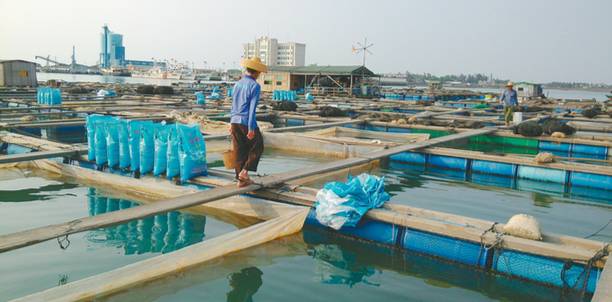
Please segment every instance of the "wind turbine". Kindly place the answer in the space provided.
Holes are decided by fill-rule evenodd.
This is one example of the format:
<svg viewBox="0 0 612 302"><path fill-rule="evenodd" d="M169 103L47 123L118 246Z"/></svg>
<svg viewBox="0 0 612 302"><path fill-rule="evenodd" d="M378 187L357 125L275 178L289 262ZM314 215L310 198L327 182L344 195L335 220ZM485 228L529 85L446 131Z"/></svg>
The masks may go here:
<svg viewBox="0 0 612 302"><path fill-rule="evenodd" d="M355 54L363 53L363 66L365 67L366 58L366 54L368 53L372 55L373 53L368 49L374 45L373 43L369 44L367 42L367 38L365 38L363 44L359 42L357 42L357 46L359 47L352 46L352 52Z"/></svg>

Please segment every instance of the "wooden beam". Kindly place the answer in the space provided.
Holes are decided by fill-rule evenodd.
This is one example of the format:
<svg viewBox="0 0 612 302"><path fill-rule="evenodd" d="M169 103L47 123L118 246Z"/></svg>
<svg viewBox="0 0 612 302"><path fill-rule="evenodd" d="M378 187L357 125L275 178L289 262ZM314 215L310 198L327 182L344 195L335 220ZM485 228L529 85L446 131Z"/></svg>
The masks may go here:
<svg viewBox="0 0 612 302"><path fill-rule="evenodd" d="M25 153L6 155L0 156L0 164L13 163L42 159L62 157L76 157L87 153L88 148L79 148L81 149L65 150L36 151L35 152Z"/></svg>

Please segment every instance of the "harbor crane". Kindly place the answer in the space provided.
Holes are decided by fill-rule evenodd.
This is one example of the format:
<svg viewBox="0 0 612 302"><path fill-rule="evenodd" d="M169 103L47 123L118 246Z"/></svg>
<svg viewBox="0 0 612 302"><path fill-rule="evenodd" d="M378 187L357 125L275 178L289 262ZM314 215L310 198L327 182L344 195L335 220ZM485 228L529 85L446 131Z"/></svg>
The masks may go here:
<svg viewBox="0 0 612 302"><path fill-rule="evenodd" d="M46 61L46 65L49 66L49 63L52 63L61 66L68 66L69 64L62 63L52 59L50 59L50 55L46 56L48 57L38 56L39 55L35 56L35 59L40 59L44 61Z"/></svg>

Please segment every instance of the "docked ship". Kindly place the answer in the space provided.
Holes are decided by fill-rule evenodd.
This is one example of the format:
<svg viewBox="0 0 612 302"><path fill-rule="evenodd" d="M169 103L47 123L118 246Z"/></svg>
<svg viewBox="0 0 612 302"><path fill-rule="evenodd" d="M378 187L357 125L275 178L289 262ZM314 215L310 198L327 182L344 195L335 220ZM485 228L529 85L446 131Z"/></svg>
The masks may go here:
<svg viewBox="0 0 612 302"><path fill-rule="evenodd" d="M102 67L101 72L103 75L120 76L129 77L132 75L130 71L126 68L120 67L111 67L109 68L103 68Z"/></svg>

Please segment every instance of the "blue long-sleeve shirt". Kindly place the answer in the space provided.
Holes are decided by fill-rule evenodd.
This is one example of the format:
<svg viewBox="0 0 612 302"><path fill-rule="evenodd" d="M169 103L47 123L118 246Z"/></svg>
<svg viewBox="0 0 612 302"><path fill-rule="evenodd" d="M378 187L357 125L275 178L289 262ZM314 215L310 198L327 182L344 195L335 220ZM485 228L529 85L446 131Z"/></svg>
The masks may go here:
<svg viewBox="0 0 612 302"><path fill-rule="evenodd" d="M230 122L240 124L247 126L249 131L252 131L258 128L256 117L256 109L260 96L260 86L253 77L246 75L235 84L233 91L233 97Z"/></svg>
<svg viewBox="0 0 612 302"><path fill-rule="evenodd" d="M512 89L505 89L502 93L500 97L500 103L501 101L504 106L514 106L518 105L517 93L516 90Z"/></svg>

